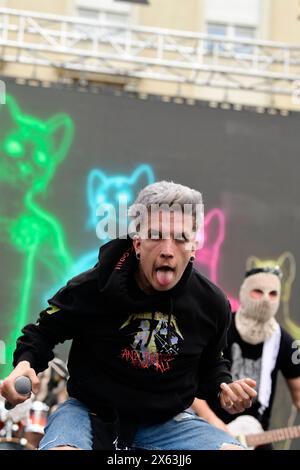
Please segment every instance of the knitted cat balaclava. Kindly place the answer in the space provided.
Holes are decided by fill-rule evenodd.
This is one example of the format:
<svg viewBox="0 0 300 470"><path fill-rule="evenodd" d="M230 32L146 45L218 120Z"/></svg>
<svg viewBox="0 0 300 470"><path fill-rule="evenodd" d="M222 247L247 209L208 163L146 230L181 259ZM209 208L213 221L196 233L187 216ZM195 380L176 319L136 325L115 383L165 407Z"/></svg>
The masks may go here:
<svg viewBox="0 0 300 470"><path fill-rule="evenodd" d="M259 344L269 338L275 330L277 322L275 316L278 310L280 302L281 283L280 279L281 275L281 270L278 267L274 268L257 268L247 272L245 279L240 289L240 306L235 316L235 322L237 330L244 341L251 344Z"/></svg>

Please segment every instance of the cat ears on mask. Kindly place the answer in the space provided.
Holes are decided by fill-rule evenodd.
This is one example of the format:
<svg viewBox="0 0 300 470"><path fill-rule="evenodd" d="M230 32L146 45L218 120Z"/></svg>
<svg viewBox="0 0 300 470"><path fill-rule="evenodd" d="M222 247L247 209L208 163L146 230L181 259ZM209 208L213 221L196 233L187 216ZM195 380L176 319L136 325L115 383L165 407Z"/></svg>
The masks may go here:
<svg viewBox="0 0 300 470"><path fill-rule="evenodd" d="M250 269L245 272L245 276L244 277L246 278L253 275L260 273L270 273L278 276L280 280L283 278L283 274L279 266L273 266L271 267L259 267Z"/></svg>

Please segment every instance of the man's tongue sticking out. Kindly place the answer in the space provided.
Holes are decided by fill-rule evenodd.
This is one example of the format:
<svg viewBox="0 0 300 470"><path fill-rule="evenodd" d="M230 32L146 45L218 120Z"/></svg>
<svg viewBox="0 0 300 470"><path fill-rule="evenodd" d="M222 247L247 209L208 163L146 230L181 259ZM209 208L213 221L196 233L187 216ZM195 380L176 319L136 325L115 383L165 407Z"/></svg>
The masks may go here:
<svg viewBox="0 0 300 470"><path fill-rule="evenodd" d="M169 268L160 268L156 270L156 275L158 283L163 287L168 285L174 280L175 274L174 270L173 270Z"/></svg>

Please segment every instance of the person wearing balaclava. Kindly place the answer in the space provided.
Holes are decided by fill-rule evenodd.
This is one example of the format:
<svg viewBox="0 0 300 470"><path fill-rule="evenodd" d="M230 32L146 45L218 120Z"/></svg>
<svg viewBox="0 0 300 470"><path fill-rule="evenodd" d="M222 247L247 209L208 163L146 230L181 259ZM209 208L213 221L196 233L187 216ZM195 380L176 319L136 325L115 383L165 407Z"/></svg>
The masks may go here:
<svg viewBox="0 0 300 470"><path fill-rule="evenodd" d="M278 329L278 323L275 316L279 308L280 301L281 285L280 277L281 273L278 269L264 269L257 268L250 271L246 272L245 279L240 288L240 306L235 315L235 322L236 328L242 339L247 343L254 345L262 343L271 337Z"/></svg>
<svg viewBox="0 0 300 470"><path fill-rule="evenodd" d="M276 386L278 372L281 371L287 383L293 402L300 412L300 356L295 341L278 323L276 316L280 304L281 284L282 273L279 267L266 267L252 269L246 272L245 277L240 289L240 307L234 315L228 333L228 345L223 356L231 361L231 372L234 380L244 377L250 377L256 381L258 396L253 401L252 407L240 414L254 416L261 424L264 430L268 429L271 412ZM211 415L205 402L197 402L194 407L198 414L205 418L211 423L221 427ZM224 426L240 415L232 415L222 411L218 413L218 418Z"/></svg>

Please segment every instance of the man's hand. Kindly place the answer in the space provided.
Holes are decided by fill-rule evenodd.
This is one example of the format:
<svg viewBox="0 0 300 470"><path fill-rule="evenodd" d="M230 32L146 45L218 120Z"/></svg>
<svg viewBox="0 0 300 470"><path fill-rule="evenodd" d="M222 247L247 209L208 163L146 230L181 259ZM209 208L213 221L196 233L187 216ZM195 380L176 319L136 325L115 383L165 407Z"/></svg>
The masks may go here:
<svg viewBox="0 0 300 470"><path fill-rule="evenodd" d="M245 378L233 382L229 384L223 383L220 385L221 391L219 396L220 400L221 407L229 413L232 414L241 413L246 409L252 407L252 399L257 396L257 392L253 389L256 385L256 381L249 378Z"/></svg>
<svg viewBox="0 0 300 470"><path fill-rule="evenodd" d="M28 399L28 396L21 395L16 392L14 384L16 379L21 376L27 376L31 380L32 384L32 389L33 393L37 393L39 389L40 382L34 370L30 367L30 363L27 361L21 361L16 367L13 371L3 382L0 387L0 392L3 397L11 404L15 406L16 405L23 402Z"/></svg>

